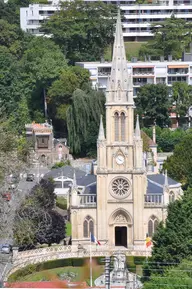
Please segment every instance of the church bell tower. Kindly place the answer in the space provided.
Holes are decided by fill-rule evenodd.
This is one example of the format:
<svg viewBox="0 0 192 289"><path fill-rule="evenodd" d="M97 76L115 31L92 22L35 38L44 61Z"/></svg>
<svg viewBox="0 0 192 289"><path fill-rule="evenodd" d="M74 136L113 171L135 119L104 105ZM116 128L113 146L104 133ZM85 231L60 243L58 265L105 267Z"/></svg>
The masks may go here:
<svg viewBox="0 0 192 289"><path fill-rule="evenodd" d="M134 106L132 80L131 75L128 74L126 57L121 23L120 10L119 10L117 18L111 73L107 86L106 95L106 138L104 131L102 118L101 116L99 133L97 143L97 156L98 160L97 173L97 236L99 240L108 241L110 245L125 246L136 244L142 244L145 237L143 230L143 220L144 196L146 189L146 177L143 165L143 145L140 132L139 121L137 117L136 127L134 132Z"/></svg>

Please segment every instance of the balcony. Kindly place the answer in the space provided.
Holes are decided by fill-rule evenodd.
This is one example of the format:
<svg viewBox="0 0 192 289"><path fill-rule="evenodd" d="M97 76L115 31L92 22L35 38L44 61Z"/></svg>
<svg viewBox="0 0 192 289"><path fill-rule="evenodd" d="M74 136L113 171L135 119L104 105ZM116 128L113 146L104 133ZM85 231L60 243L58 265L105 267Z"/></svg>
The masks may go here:
<svg viewBox="0 0 192 289"><path fill-rule="evenodd" d="M182 68L184 69L180 68L177 68L173 69L168 69L168 74L177 75L183 75L188 74L188 68Z"/></svg>
<svg viewBox="0 0 192 289"><path fill-rule="evenodd" d="M133 75L153 75L154 73L154 69L152 68L133 68Z"/></svg>
<svg viewBox="0 0 192 289"><path fill-rule="evenodd" d="M163 196L161 195L144 195L144 206L147 207L162 207L163 205Z"/></svg>
<svg viewBox="0 0 192 289"><path fill-rule="evenodd" d="M98 76L101 76L106 77L110 76L111 72L111 68L107 68L109 69L98 69Z"/></svg>
<svg viewBox="0 0 192 289"><path fill-rule="evenodd" d="M79 195L79 207L96 207L96 195L86 194L82 194L84 195Z"/></svg>

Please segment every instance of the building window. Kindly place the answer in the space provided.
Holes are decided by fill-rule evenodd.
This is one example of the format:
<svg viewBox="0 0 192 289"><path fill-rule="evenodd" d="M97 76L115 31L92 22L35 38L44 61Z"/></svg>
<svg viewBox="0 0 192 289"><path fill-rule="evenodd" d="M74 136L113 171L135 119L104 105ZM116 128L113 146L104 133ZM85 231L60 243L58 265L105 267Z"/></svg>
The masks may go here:
<svg viewBox="0 0 192 289"><path fill-rule="evenodd" d="M94 224L93 219L89 216L87 216L84 221L83 226L83 232L84 238L88 238L90 235L91 232L94 236Z"/></svg>
<svg viewBox="0 0 192 289"><path fill-rule="evenodd" d="M175 200L175 195L173 191L171 191L169 195L169 203L176 201Z"/></svg>
<svg viewBox="0 0 192 289"><path fill-rule="evenodd" d="M121 116L121 141L125 141L125 115L122 111Z"/></svg>
<svg viewBox="0 0 192 289"><path fill-rule="evenodd" d="M119 141L119 114L116 112L114 116L115 126L115 141Z"/></svg>
<svg viewBox="0 0 192 289"><path fill-rule="evenodd" d="M157 228L158 224L159 223L157 218L155 216L151 216L151 217L148 223L148 236L151 237L152 237Z"/></svg>

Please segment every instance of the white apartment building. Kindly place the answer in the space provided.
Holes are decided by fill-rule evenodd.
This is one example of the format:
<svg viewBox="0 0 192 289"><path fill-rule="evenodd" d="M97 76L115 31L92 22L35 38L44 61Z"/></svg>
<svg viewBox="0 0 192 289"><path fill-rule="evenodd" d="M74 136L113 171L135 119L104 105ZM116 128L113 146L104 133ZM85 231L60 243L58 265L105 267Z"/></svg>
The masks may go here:
<svg viewBox="0 0 192 289"><path fill-rule="evenodd" d="M158 84L160 83L168 85L171 89L172 84L178 81L187 83L192 85L192 53L185 53L183 56L183 60L179 61L175 61L171 60L171 55L169 61L165 61L162 56L159 61L153 61L143 62L139 61L135 58L132 59L132 62L127 62L127 66L128 72L132 77L133 85L133 93L135 98L137 95L138 89L142 86L146 84ZM108 77L110 76L111 70L111 62L78 62L75 64L89 70L90 74L90 78L92 85L93 89L98 89L104 91L106 90ZM176 123L176 117L175 113L171 113L170 117L172 120L173 128L178 126L178 123Z"/></svg>
<svg viewBox="0 0 192 289"><path fill-rule="evenodd" d="M123 34L126 41L146 41L154 36L151 31L151 23L158 23L163 21L167 18L170 18L173 13L177 17L185 20L186 21L192 21L192 0L145 0L145 2L148 1L148 4L140 4L142 5L135 4L136 0L128 0L124 1L114 0L102 0L106 3L111 3L120 6L120 9L124 12L123 29ZM40 30L41 24L58 10L60 9L59 4L59 0L53 0L48 2L50 4L30 4L29 7L20 8L20 25L22 30L38 35L42 35ZM98 0L83 0L89 2L96 1Z"/></svg>

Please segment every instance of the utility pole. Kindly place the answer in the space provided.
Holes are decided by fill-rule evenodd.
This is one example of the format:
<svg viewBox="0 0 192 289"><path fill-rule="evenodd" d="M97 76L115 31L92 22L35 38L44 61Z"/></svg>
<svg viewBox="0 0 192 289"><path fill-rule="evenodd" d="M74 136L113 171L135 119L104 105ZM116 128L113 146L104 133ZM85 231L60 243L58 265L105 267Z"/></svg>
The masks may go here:
<svg viewBox="0 0 192 289"><path fill-rule="evenodd" d="M110 289L110 265L111 261L110 257L106 256L105 259L105 287L106 289Z"/></svg>

